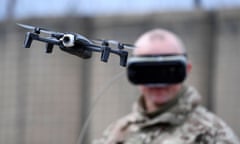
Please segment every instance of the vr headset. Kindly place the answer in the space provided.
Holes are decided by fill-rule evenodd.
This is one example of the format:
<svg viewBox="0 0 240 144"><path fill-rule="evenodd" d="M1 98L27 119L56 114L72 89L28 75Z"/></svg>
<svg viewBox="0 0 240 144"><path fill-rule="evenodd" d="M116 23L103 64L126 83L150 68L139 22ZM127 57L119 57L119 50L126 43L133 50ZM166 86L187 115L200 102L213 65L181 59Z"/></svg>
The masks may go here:
<svg viewBox="0 0 240 144"><path fill-rule="evenodd" d="M180 83L184 81L186 77L186 70L187 58L186 54L171 54L169 55L146 55L136 56L129 58L127 65L127 75L130 82L136 85L140 85L159 86L163 86L172 84L176 84Z"/></svg>

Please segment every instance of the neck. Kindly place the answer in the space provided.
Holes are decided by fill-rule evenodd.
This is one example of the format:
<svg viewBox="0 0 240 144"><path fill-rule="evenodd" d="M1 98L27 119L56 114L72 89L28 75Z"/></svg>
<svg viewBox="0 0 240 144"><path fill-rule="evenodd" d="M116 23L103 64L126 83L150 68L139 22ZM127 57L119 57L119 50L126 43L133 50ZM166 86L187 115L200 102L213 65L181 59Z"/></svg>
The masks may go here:
<svg viewBox="0 0 240 144"><path fill-rule="evenodd" d="M176 105L176 103L178 99L178 95L177 95L173 97L167 102L162 104L154 104L150 103L147 101L145 101L145 108L147 113L149 114L153 114L165 111L166 110L173 106L175 103Z"/></svg>
<svg viewBox="0 0 240 144"><path fill-rule="evenodd" d="M186 88L183 86L178 93L171 98L168 102L161 104L154 104L149 101L145 100L143 100L143 104L145 109L148 114L152 114L164 112L165 111L177 103L179 98L185 92Z"/></svg>

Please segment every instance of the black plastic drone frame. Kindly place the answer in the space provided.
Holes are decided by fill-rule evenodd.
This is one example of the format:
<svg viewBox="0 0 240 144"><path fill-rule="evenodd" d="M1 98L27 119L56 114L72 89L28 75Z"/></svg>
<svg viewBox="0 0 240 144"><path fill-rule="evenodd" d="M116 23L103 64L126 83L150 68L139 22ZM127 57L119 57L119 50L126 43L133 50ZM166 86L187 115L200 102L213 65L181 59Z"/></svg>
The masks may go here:
<svg viewBox="0 0 240 144"><path fill-rule="evenodd" d="M127 62L128 54L129 53L123 49L127 48L131 49L135 46L128 44L124 44L116 41L110 40L90 40L83 36L77 33L71 33L67 32L67 33L56 32L39 27L29 26L31 25L17 24L20 26L27 29L34 30L31 32L27 32L25 38L24 43L24 47L26 48L30 48L33 40L41 41L46 43L46 53L52 53L54 45L57 45L62 50L73 55L75 55L85 59L91 58L92 54L92 52L100 52L101 54L101 61L106 62L108 62L109 57L111 52L112 53L118 55L120 58L120 65L125 67ZM40 34L42 33L48 34L51 36L49 37L41 37ZM115 45L118 47L116 48L111 48L109 45L111 44ZM96 44L100 42L100 45Z"/></svg>

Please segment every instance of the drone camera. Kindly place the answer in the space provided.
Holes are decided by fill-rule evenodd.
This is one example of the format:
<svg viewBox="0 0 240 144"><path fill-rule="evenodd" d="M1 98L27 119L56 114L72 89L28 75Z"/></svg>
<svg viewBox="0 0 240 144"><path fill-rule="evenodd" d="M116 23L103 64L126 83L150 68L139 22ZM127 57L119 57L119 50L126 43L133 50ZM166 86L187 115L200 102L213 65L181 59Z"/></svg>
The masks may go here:
<svg viewBox="0 0 240 144"><path fill-rule="evenodd" d="M65 36L63 39L64 44L65 43L69 43L70 42L70 38Z"/></svg>
<svg viewBox="0 0 240 144"><path fill-rule="evenodd" d="M72 34L66 34L60 39L65 47L70 47L74 46L75 38L76 37Z"/></svg>

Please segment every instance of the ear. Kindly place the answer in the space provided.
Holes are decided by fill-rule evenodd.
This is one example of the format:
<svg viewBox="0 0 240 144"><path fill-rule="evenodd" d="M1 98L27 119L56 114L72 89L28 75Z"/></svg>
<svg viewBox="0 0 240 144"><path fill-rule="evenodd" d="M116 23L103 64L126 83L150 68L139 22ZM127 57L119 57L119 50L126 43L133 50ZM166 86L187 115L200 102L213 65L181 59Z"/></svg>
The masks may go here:
<svg viewBox="0 0 240 144"><path fill-rule="evenodd" d="M187 76L192 70L192 63L188 61L187 64L186 68L187 72Z"/></svg>

